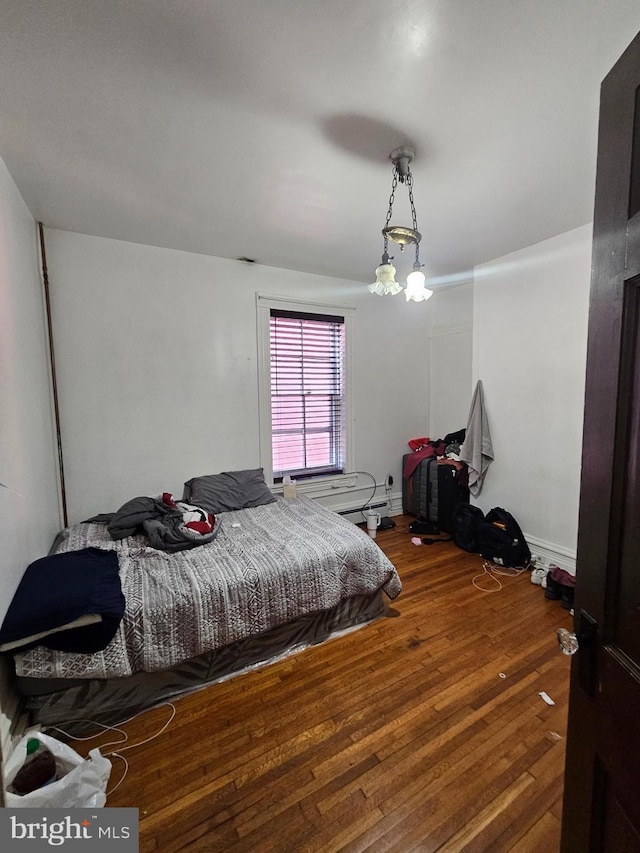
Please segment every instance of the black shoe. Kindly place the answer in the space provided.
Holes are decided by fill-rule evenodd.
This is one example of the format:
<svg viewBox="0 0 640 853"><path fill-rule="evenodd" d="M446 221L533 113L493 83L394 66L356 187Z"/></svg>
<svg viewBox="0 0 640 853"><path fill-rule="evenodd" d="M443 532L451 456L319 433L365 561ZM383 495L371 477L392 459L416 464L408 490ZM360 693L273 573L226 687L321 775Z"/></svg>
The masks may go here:
<svg viewBox="0 0 640 853"><path fill-rule="evenodd" d="M562 600L562 592L564 588L559 582L555 580L548 574L546 579L545 598L552 600Z"/></svg>
<svg viewBox="0 0 640 853"><path fill-rule="evenodd" d="M412 521L409 526L409 531L413 533L433 535L439 535L440 531L438 527L434 523L430 522Z"/></svg>
<svg viewBox="0 0 640 853"><path fill-rule="evenodd" d="M561 605L563 609L568 610L573 609L574 603L574 587L566 586L563 585L561 595Z"/></svg>

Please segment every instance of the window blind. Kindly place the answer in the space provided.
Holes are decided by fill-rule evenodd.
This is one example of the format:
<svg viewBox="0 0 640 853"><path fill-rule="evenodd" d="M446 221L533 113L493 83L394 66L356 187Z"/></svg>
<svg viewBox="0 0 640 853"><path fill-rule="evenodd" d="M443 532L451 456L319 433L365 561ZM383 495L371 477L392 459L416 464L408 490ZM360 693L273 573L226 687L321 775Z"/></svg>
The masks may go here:
<svg viewBox="0 0 640 853"><path fill-rule="evenodd" d="M270 309L270 348L272 457L274 482L280 481L285 474L301 478L344 472L344 422L345 416L344 377L344 318L340 316Z"/></svg>

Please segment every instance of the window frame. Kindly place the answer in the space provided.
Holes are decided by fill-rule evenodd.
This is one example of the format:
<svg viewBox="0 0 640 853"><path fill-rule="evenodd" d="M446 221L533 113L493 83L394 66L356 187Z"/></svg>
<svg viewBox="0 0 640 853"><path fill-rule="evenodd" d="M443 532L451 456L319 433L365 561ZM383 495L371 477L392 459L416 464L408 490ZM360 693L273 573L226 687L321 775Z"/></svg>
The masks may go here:
<svg viewBox="0 0 640 853"><path fill-rule="evenodd" d="M344 395L344 413L343 417L344 431L343 441L344 451L344 473L320 474L297 478L299 483L329 483L333 480L343 479L349 470L353 457L353 425L351 395L352 384L351 377L351 343L354 308L333 303L329 304L256 293L257 317L259 416L259 451L266 482L277 490L281 486L280 482L274 484L272 446L272 436L270 322L272 309L322 315L338 315L344 317L344 361L343 365Z"/></svg>

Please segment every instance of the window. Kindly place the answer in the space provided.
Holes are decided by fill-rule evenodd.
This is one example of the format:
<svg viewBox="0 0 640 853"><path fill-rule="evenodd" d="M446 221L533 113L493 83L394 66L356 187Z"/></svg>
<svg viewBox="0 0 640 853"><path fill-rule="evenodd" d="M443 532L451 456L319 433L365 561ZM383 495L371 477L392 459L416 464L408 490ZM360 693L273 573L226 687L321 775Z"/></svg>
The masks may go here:
<svg viewBox="0 0 640 853"><path fill-rule="evenodd" d="M309 305L300 305L301 311L292 303L282 305L267 299L264 321L268 323L268 334L262 329L266 339L263 346L263 377L261 381L261 410L262 460L266 471L270 469L274 483L280 482L286 474L298 479L345 473L347 452L346 443L347 404L346 387L346 311L335 312L309 310ZM270 465L266 464L267 440Z"/></svg>

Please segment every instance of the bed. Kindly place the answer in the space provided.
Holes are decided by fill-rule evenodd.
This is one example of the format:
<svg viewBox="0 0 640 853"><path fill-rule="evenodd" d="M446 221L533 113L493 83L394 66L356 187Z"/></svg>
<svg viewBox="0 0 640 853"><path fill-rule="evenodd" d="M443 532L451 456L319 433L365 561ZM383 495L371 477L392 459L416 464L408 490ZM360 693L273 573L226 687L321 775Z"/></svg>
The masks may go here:
<svg viewBox="0 0 640 853"><path fill-rule="evenodd" d="M318 503L303 496L288 500L271 495L268 503L217 513L214 541L174 553L153 548L142 532L114 540L105 521L93 520L67 528L59 539L55 554L73 553L88 549L116 552L125 610L113 638L104 649L90 653L64 651L41 644L13 652L17 681L33 723L69 726L71 720L82 718L108 724L162 701L266 663L384 615L387 600L397 598L402 584L394 566L364 531ZM74 732L86 728L79 723Z"/></svg>

